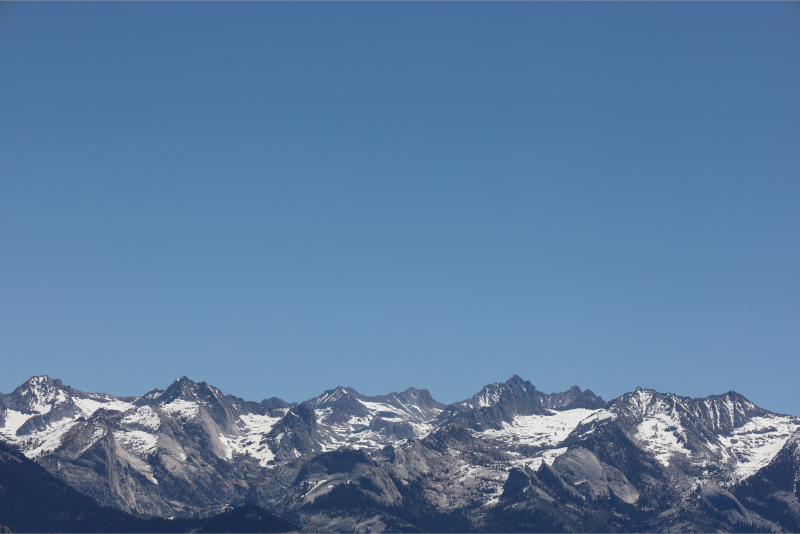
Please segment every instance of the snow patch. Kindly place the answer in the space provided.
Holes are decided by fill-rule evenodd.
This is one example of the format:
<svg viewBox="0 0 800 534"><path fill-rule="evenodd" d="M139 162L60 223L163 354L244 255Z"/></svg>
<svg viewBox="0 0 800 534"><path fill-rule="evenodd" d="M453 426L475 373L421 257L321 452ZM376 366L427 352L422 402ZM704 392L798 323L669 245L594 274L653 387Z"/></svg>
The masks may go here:
<svg viewBox="0 0 800 534"><path fill-rule="evenodd" d="M156 431L159 429L161 422L159 417L155 410L149 406L145 406L141 407L138 407L133 411L125 416L121 421L121 424L135 427L152 431Z"/></svg>
<svg viewBox="0 0 800 534"><path fill-rule="evenodd" d="M37 458L55 450L62 445L62 437L78 422L68 419L63 419L48 426L45 430L17 443L28 458L33 459Z"/></svg>
<svg viewBox="0 0 800 534"><path fill-rule="evenodd" d="M223 445L224 449L223 454L226 459L231 460L233 456L234 449L231 445L231 441L235 443L234 440L229 440L224 434L220 433L218 436L218 438Z"/></svg>
<svg viewBox="0 0 800 534"><path fill-rule="evenodd" d="M522 458L512 461L513 467L523 468L527 466L536 472L544 461L550 467L556 458L567 452L568 448L564 447L560 448L551 449L539 452L537 455L531 458Z"/></svg>
<svg viewBox="0 0 800 534"><path fill-rule="evenodd" d="M141 456L148 456L156 452L157 448L157 436L140 430L132 430L130 431L118 431L115 435L126 450L133 452Z"/></svg>
<svg viewBox="0 0 800 534"><path fill-rule="evenodd" d="M161 409L169 413L174 414L183 419L188 420L196 418L199 413L199 407L197 403L187 401L183 399L176 399L171 402L162 406Z"/></svg>
<svg viewBox="0 0 800 534"><path fill-rule="evenodd" d="M125 402L110 396L97 395L89 398L83 398L76 396L73 397L73 402L81 411L84 417L88 418L100 408L117 411L124 412L134 407L131 403Z"/></svg>
<svg viewBox="0 0 800 534"><path fill-rule="evenodd" d="M91 447L95 444L101 439L106 436L106 432L103 428L95 427L92 434L87 444L82 448L81 453L82 454Z"/></svg>
<svg viewBox="0 0 800 534"><path fill-rule="evenodd" d="M16 432L32 415L12 410L7 410L5 414L5 424L0 431L0 436L9 441L14 441L17 439Z"/></svg>
<svg viewBox="0 0 800 534"><path fill-rule="evenodd" d="M734 430L732 436L722 436L718 439L737 458L733 476L735 480L741 480L753 474L771 461L784 445L792 434L800 428L800 418L773 414L764 416L754 417L745 425Z"/></svg>
<svg viewBox="0 0 800 534"><path fill-rule="evenodd" d="M668 406L659 400L651 409L645 408L645 413L649 412L638 426L635 438L654 454L657 460L664 466L669 466L671 457L675 454L682 454L686 456L691 456L691 451L684 447L685 433L678 415Z"/></svg>
<svg viewBox="0 0 800 534"><path fill-rule="evenodd" d="M515 416L513 423L504 422L501 430L488 429L482 432L483 436L505 442L510 445L522 445L538 447L555 447L566 439L579 425L613 418L614 414L604 409L594 410L583 408L576 408L569 410L550 412L546 415Z"/></svg>
<svg viewBox="0 0 800 534"><path fill-rule="evenodd" d="M274 454L264 439L271 429L282 418L255 414L243 414L238 418L237 425L243 435L234 436L219 434L219 438L225 447L224 455L228 460L232 459L234 454L243 455L248 455L256 459L262 467L271 467L268 463L274 459ZM280 441L284 434L280 434L276 441Z"/></svg>

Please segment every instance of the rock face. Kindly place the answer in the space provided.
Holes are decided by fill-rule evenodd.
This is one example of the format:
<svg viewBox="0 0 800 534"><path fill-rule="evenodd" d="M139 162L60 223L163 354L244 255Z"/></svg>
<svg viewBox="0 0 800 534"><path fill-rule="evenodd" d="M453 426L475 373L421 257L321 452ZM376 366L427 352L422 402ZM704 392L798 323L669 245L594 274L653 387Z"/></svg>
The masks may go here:
<svg viewBox="0 0 800 534"><path fill-rule="evenodd" d="M602 462L589 450L581 448L574 448L559 456L554 461L552 467L568 484L577 489L585 498L593 500L604 500L609 498L612 493L629 504L633 504L639 499L639 492L627 479L621 471Z"/></svg>
<svg viewBox="0 0 800 534"><path fill-rule="evenodd" d="M4 525L0 532L137 532L141 533L220 532L279 532L296 531L299 527L283 520L254 505L247 505L207 518L184 518L168 520L161 518L143 519L113 508L101 506L89 497L76 491L55 478L40 466L27 458L12 446L0 442L0 512Z"/></svg>
<svg viewBox="0 0 800 534"><path fill-rule="evenodd" d="M542 413L547 409L559 409L569 407L602 407L605 403L602 399L589 390L581 391L578 386L573 386L567 392L548 394L539 391L528 381L524 380L517 375L513 375L507 382L489 384L470 399L447 406L439 417L439 421L449 420L460 414L470 414L485 408L504 407L509 404L518 404L512 411L520 410L520 415L528 415L532 413ZM503 413L494 422L499 423L504 422L503 415L511 421L516 413Z"/></svg>
<svg viewBox="0 0 800 534"><path fill-rule="evenodd" d="M609 402L576 386L563 393L545 394L516 375L505 382L488 385L470 399L446 406L435 401L428 391L413 389L369 398L348 387L335 388L298 405L273 398L256 403L230 396L207 384L181 377L164 390L155 389L139 397L125 398L80 392L47 377L34 377L8 395L0 395L0 439L16 446L59 479L97 501L143 517L208 516L247 503L255 503L311 530L491 531L800 530L800 418L767 412L735 392L695 400L639 388Z"/></svg>
<svg viewBox="0 0 800 534"><path fill-rule="evenodd" d="M738 498L738 502L769 520L779 523L788 531L796 532L800 531L800 429L793 433L783 446L766 465L750 476L730 488L731 493Z"/></svg>

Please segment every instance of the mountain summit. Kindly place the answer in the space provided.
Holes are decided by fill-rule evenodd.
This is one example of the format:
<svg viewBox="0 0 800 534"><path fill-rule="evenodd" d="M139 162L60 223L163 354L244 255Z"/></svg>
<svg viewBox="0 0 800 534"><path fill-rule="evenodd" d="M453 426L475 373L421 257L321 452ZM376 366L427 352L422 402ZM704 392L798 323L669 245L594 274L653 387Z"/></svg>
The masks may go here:
<svg viewBox="0 0 800 534"><path fill-rule="evenodd" d="M143 517L208 516L245 503L254 503L298 524L329 531L432 530L510 531L515 530L797 530L800 525L800 446L800 417L770 413L735 392L695 399L640 388L609 401L575 385L565 392L544 393L516 374L504 382L488 384L470 398L446 406L436 401L427 390L411 388L399 393L366 397L350 387L336 387L297 405L272 397L257 403L227 395L211 385L181 377L164 389L154 389L136 398L78 391L46 376L33 377L9 394L0 394L0 437L65 483L101 503Z"/></svg>

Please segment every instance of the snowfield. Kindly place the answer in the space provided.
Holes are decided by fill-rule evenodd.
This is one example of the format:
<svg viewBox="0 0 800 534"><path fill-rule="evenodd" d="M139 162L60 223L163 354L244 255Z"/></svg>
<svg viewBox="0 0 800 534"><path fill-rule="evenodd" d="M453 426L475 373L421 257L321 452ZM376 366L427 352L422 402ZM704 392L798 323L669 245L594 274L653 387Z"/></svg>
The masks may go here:
<svg viewBox="0 0 800 534"><path fill-rule="evenodd" d="M138 407L126 414L126 416L121 420L121 424L128 426L153 432L159 429L161 421L155 410L149 406L145 406L141 407Z"/></svg>
<svg viewBox="0 0 800 534"><path fill-rule="evenodd" d="M90 398L82 398L75 395L72 399L75 405L82 411L85 418L89 417L101 408L116 411L125 412L136 407L132 403L124 402L109 396L92 394Z"/></svg>
<svg viewBox="0 0 800 534"><path fill-rule="evenodd" d="M164 411L173 414L185 420L191 420L196 418L199 413L199 408L198 403L188 401L181 399L176 399L159 407Z"/></svg>
<svg viewBox="0 0 800 534"><path fill-rule="evenodd" d="M764 417L755 417L742 427L735 430L732 436L719 438L725 447L732 452L737 462L734 472L734 479L739 480L746 478L768 464L777 453L784 445L792 434L800 428L800 420L796 417L775 414L771 414Z"/></svg>
<svg viewBox="0 0 800 534"><path fill-rule="evenodd" d="M650 416L646 416L638 428L635 437L643 446L647 450L653 452L657 460L665 466L669 466L671 457L676 454L691 456L691 451L685 448L679 437L685 435L680 419L675 414L661 413L656 413Z"/></svg>
<svg viewBox="0 0 800 534"><path fill-rule="evenodd" d="M604 409L593 410L582 408L571 409L573 410L551 411L544 415L517 416L511 424L504 422L502 430L487 429L481 433L484 437L501 441L509 445L525 445L534 447L549 448L555 447L561 443L581 424L606 420L614 417L613 413Z"/></svg>

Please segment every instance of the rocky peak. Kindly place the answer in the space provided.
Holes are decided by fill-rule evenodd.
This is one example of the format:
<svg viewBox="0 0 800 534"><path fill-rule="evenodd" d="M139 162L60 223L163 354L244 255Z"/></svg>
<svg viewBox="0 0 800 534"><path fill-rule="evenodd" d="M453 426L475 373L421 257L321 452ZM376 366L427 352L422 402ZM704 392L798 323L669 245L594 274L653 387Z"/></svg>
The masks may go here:
<svg viewBox="0 0 800 534"><path fill-rule="evenodd" d="M49 412L53 405L61 401L68 400L63 390L70 389L64 387L62 381L57 379L55 381L45 374L41 376L34 376L18 387L10 394L5 397L5 404L10 408L25 413L45 413Z"/></svg>
<svg viewBox="0 0 800 534"><path fill-rule="evenodd" d="M538 391L534 385L530 381L524 380L517 375L514 375L503 384L508 391L521 398L535 404L542 404L541 399L544 394Z"/></svg>
<svg viewBox="0 0 800 534"><path fill-rule="evenodd" d="M720 395L712 395L702 398L693 398L681 396L671 393L661 393L654 390L637 387L634 392L624 394L613 402L617 411L641 417L659 414L689 414L693 417L703 421L716 431L729 431L745 424L753 417L766 414L766 411L756 406L742 395L733 391Z"/></svg>
<svg viewBox="0 0 800 534"><path fill-rule="evenodd" d="M357 392L351 388L339 386L331 390L326 390L323 394L306 402L315 408L322 408L331 407L341 402L343 398L352 397L352 394Z"/></svg>
<svg viewBox="0 0 800 534"><path fill-rule="evenodd" d="M553 393L549 395L544 395L542 401L544 406L551 408L596 407L605 403L602 398L594 394L591 390L587 389L582 391L579 386L575 385L564 392L558 393Z"/></svg>
<svg viewBox="0 0 800 534"><path fill-rule="evenodd" d="M154 390L136 399L76 391L46 377L36 377L14 391L19 402L46 399L48 412L0 410L0 440L17 445L48 470L106 504L142 513L165 515L205 514L250 497L305 519L328 531L351 531L358 523L342 523L322 507L351 500L359 506L335 510L348 520L362 513L372 500L382 503L379 517L385 518L389 506L428 509L444 506L477 522L452 530L508 531L509 525L519 530L589 530L582 518L616 510L613 521L622 520L642 494L647 507L636 505L641 522L615 523L611 528L622 531L689 530L686 524L660 522L696 502L689 515L708 509L739 514L759 498L792 497L800 480L800 419L763 411L735 392L695 399L639 388L598 409L585 399L600 399L591 391L574 386L560 393L545 394L515 374L504 382L489 384L448 418L424 419L439 405L427 390L414 388L371 398L344 386L297 406L274 398L257 403L223 395L217 388L181 377L165 391ZM520 511L516 503L533 504L564 523L515 526L505 520ZM695 529L748 530L727 524L698 522ZM372 524L386 531L409 527L406 523ZM752 523L750 530L781 531L766 524ZM419 524L413 527L432 532L435 524ZM321 498L340 485L326 504ZM729 494L707 490L715 484ZM797 531L791 523L784 530Z"/></svg>
<svg viewBox="0 0 800 534"><path fill-rule="evenodd" d="M35 398L44 402L51 400L55 395L62 384L60 380L55 381L46 375L32 377L19 387L17 389L22 396L26 396L31 395Z"/></svg>
<svg viewBox="0 0 800 534"><path fill-rule="evenodd" d="M458 413L490 406L498 404L505 395L510 395L518 398L536 407L551 409L558 409L574 407L598 407L604 403L603 399L589 390L582 391L578 386L574 386L565 392L547 394L540 391L529 381L524 380L517 375L513 375L506 382L489 384L470 399L452 404L445 409L439 419L444 420Z"/></svg>
<svg viewBox="0 0 800 534"><path fill-rule="evenodd" d="M392 393L386 396L386 401L390 404L403 408L410 412L418 410L420 415L424 418L432 418L445 408L445 405L435 400L427 389L409 388L400 393ZM375 400L379 402L384 398L376 396ZM410 409L408 407L415 407Z"/></svg>
<svg viewBox="0 0 800 534"><path fill-rule="evenodd" d="M741 428L754 417L761 416L769 412L756 406L742 395L733 391L720 395L712 395L702 399L690 399L688 404L691 412L697 415L703 414L712 422L715 430L729 433L735 428Z"/></svg>
<svg viewBox="0 0 800 534"><path fill-rule="evenodd" d="M157 388L155 388L142 395L139 397L135 398L133 403L137 406L141 406L157 404L164 391Z"/></svg>
<svg viewBox="0 0 800 534"><path fill-rule="evenodd" d="M278 410L283 410L297 405L297 403L290 403L276 397L271 397L268 399L264 399L259 403L271 414Z"/></svg>
<svg viewBox="0 0 800 534"><path fill-rule="evenodd" d="M159 404L168 404L178 399L190 401L196 400L195 392L196 392L198 384L194 382L184 375L181 378L177 379L162 393L158 399Z"/></svg>
<svg viewBox="0 0 800 534"><path fill-rule="evenodd" d="M514 374L504 383L510 388L518 388L524 391L532 390L536 390L536 389L531 382L523 379L518 375Z"/></svg>

